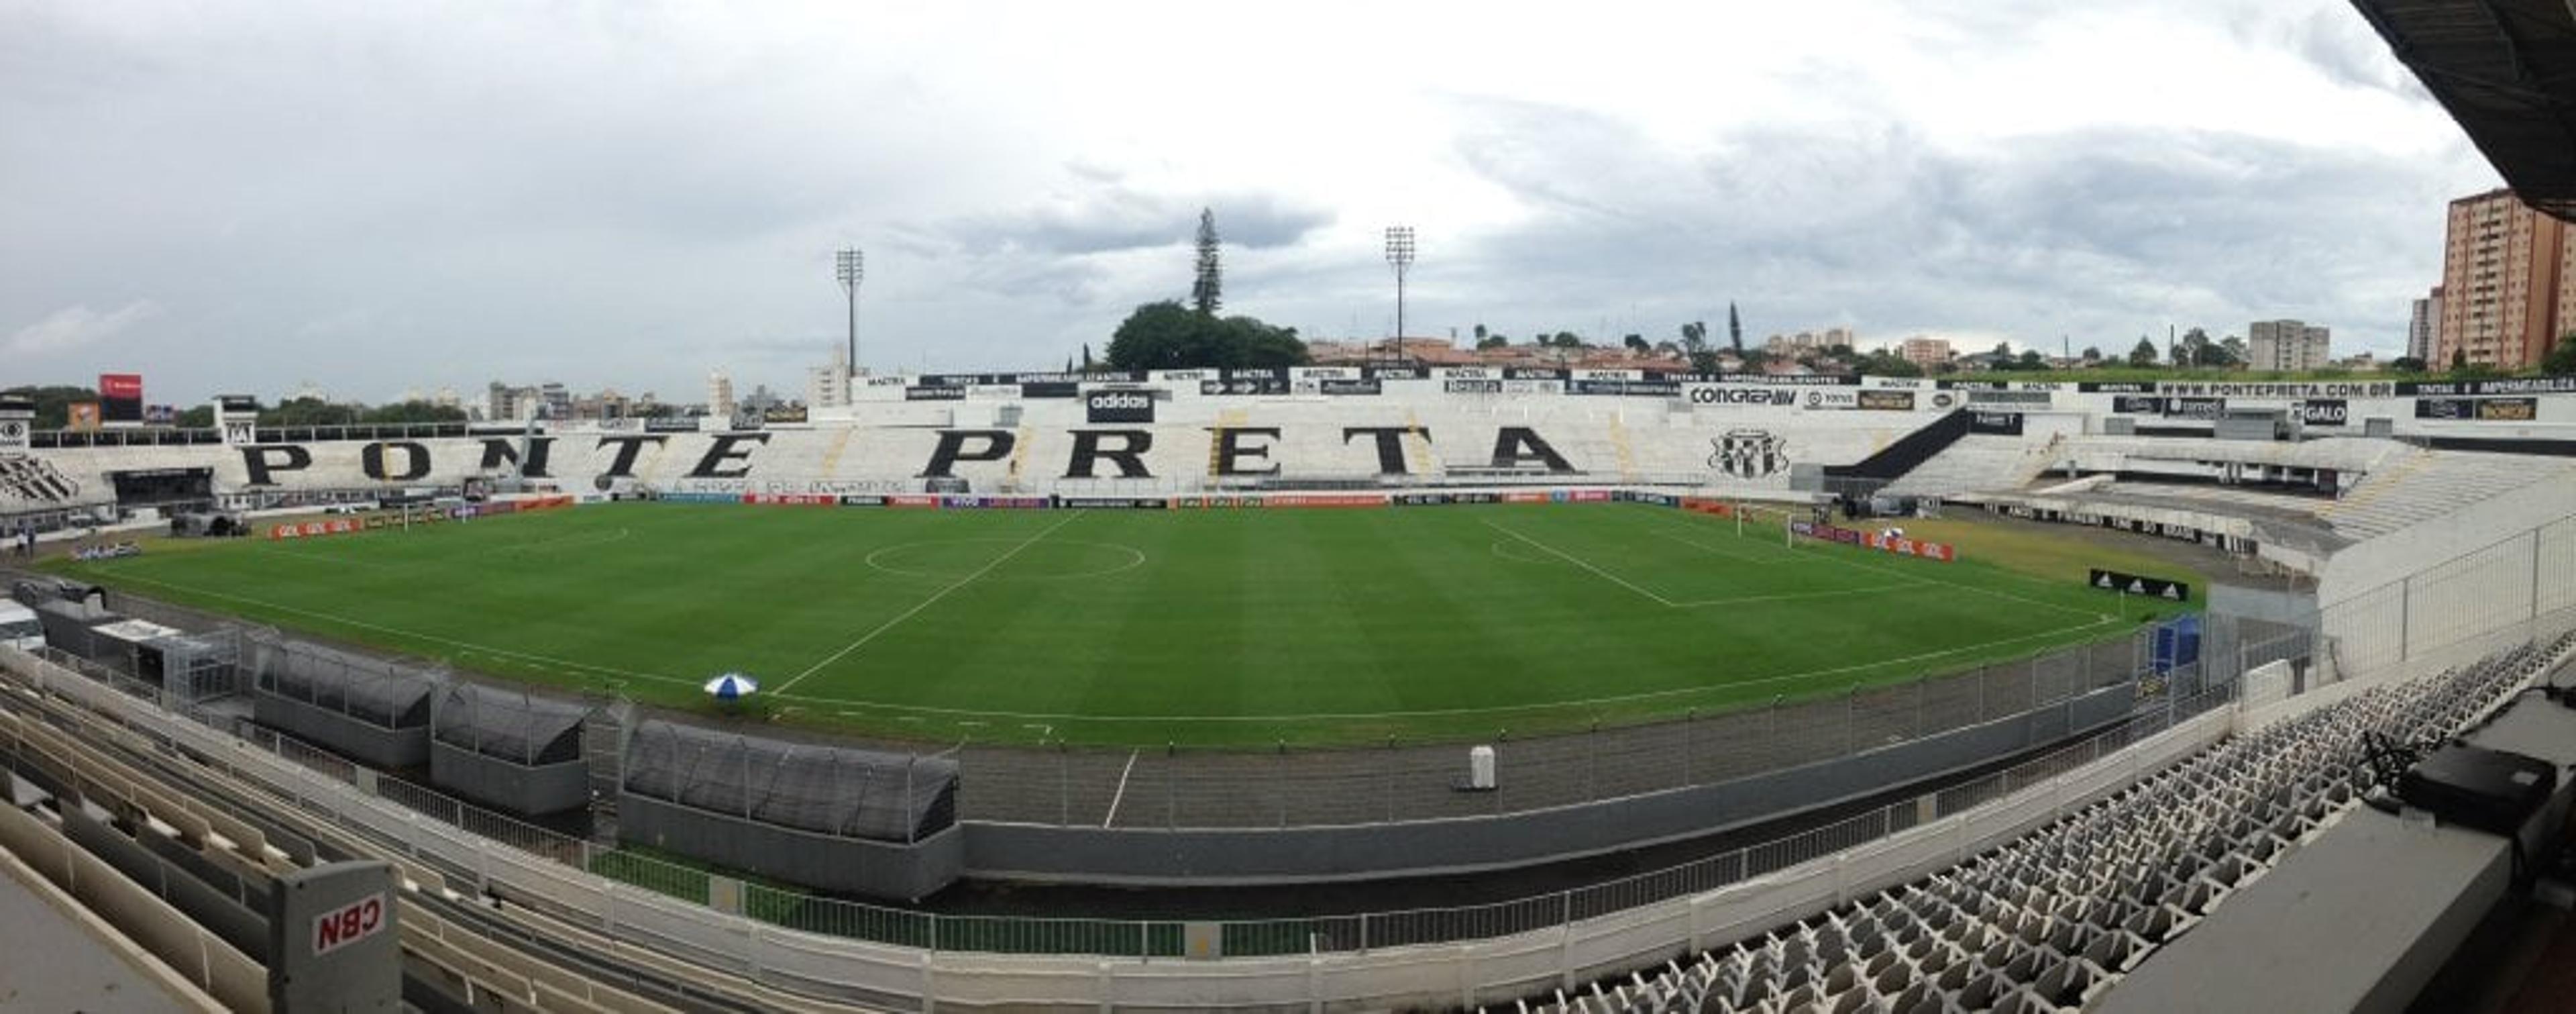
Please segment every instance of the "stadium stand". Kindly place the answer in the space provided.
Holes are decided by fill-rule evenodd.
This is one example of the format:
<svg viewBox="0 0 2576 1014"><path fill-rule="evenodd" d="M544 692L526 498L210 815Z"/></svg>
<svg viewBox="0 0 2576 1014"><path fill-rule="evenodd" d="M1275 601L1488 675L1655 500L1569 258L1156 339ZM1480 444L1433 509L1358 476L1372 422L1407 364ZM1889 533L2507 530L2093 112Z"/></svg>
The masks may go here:
<svg viewBox="0 0 2576 1014"><path fill-rule="evenodd" d="M2381 688L2227 741L2055 824L1951 870L1841 906L1664 970L1557 995L1549 1009L1577 1011L1968 1010L2053 1010L2093 1005L2156 952L2359 803L2377 776L2359 761L2374 738L2412 743L2456 734L2509 690L2555 664L2574 641L2563 636L2547 646L2525 646L2434 677Z"/></svg>
<svg viewBox="0 0 2576 1014"><path fill-rule="evenodd" d="M2060 445L2055 441L2036 443L2020 437L1968 435L1885 486L1881 492L1891 496L1953 496L1962 493L2020 489L2032 482L2049 466Z"/></svg>

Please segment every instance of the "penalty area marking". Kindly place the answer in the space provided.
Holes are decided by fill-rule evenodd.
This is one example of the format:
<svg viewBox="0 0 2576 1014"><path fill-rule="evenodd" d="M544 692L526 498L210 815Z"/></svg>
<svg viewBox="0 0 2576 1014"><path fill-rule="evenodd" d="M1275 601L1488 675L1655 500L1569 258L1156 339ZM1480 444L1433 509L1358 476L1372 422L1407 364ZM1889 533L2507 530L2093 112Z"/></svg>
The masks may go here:
<svg viewBox="0 0 2576 1014"><path fill-rule="evenodd" d="M775 693L782 697L798 683L854 652L872 640L1008 561L1022 551L1084 514L1077 509L1062 520L1048 526L976 570L943 587L919 603L890 619L786 681ZM958 712L962 714L972 714L976 712Z"/></svg>
<svg viewBox="0 0 2576 1014"><path fill-rule="evenodd" d="M1651 590L1636 584L1580 558L1556 549L1509 528L1489 520L1483 520L1484 524L1543 551L1562 559L1667 607L1677 606L1675 602Z"/></svg>
<svg viewBox="0 0 2576 1014"><path fill-rule="evenodd" d="M1920 580L1909 580L1890 584L1807 592L1741 596L1665 603L1668 608L1682 609L1781 601L1833 598L1932 586L1939 582ZM1491 551L1497 557L1515 562L1551 566L1557 565L1557 561L1530 556L1513 550L1510 542L1497 540L1491 544Z"/></svg>

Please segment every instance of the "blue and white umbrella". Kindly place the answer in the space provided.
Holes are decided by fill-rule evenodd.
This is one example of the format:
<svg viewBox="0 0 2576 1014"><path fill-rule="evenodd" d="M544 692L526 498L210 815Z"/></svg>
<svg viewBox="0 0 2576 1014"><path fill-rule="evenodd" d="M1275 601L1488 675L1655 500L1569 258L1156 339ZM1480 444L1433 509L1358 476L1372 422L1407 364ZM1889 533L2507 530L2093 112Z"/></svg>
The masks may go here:
<svg viewBox="0 0 2576 1014"><path fill-rule="evenodd" d="M735 701L753 694L758 688L756 681L747 674L732 671L709 680L704 687L705 691L719 701Z"/></svg>

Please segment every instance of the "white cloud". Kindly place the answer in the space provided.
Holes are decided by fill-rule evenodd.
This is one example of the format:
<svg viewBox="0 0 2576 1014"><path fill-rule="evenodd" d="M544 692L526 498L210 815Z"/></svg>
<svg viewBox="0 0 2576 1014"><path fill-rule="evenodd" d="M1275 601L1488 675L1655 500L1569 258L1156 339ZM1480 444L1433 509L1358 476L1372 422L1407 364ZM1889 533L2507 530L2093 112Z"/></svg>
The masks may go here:
<svg viewBox="0 0 2576 1014"><path fill-rule="evenodd" d="M1186 296L1196 209L1210 204L1227 238L1227 306L1327 336L1381 334L1393 313L1379 230L1400 222L1420 229L1408 322L1433 335L1474 325L1663 334L1739 299L1760 331L1851 324L1871 341L1917 331L2108 342L2177 323L2225 333L2256 317L2299 316L2335 327L2339 349L2394 346L2408 306L2439 275L2443 200L2493 185L2494 175L2343 0L1982 0L1974 4L1685 4L1622 0L1570 7L1323 0L1271 7L1169 3L355 5L319 0L167 4L0 4L0 322L45 318L9 340L13 352L96 340L127 279L144 276L185 327L126 329L115 366L151 372L182 400L220 390L274 393L304 377L364 397L501 379L693 392L710 368L785 390L837 346L843 311L830 251L851 242L869 252L859 314L863 358L880 369L1048 366L1107 335L1136 302ZM77 377L100 363L58 354L24 365Z"/></svg>
<svg viewBox="0 0 2576 1014"><path fill-rule="evenodd" d="M7 341L6 350L12 354L33 356L64 352L102 343L160 314L159 306L149 300L139 300L102 315L85 304L65 307L32 324L19 329Z"/></svg>

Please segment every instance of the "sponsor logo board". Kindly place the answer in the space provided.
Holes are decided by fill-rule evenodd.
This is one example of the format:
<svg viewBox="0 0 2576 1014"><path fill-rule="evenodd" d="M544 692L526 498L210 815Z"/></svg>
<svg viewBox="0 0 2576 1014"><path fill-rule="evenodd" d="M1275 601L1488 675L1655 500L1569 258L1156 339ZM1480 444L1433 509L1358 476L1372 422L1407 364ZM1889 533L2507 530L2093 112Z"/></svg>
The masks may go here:
<svg viewBox="0 0 2576 1014"><path fill-rule="evenodd" d="M2214 421L2224 414L2226 399L2216 397L2174 397L2167 399L2166 417L2178 419Z"/></svg>
<svg viewBox="0 0 2576 1014"><path fill-rule="evenodd" d="M1797 404L1798 392L1794 390L1723 384L1693 384L1685 388L1685 395L1692 404L1788 406Z"/></svg>
<svg viewBox="0 0 2576 1014"><path fill-rule="evenodd" d="M1976 434L2019 436L2025 433L2025 416L2014 412L1974 411L1969 414L1969 433Z"/></svg>
<svg viewBox="0 0 2576 1014"><path fill-rule="evenodd" d="M2179 602L2189 600L2189 586L2184 582L2092 568L2088 581L2090 586L2103 591L2139 595Z"/></svg>
<svg viewBox="0 0 2576 1014"><path fill-rule="evenodd" d="M1155 416L1152 392L1138 390L1113 390L1094 392L1085 396L1086 419L1090 424L1122 424L1153 423Z"/></svg>

